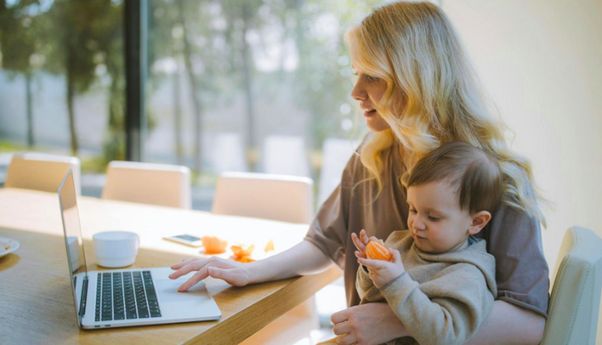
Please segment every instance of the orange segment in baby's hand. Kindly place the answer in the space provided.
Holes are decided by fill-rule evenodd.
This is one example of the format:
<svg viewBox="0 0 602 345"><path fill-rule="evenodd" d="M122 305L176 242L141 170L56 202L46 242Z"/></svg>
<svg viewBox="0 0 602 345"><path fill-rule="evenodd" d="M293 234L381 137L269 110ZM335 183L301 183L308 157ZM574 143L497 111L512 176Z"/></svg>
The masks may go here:
<svg viewBox="0 0 602 345"><path fill-rule="evenodd" d="M382 260L387 261L391 261L393 257L391 253L381 240L372 240L366 245L365 252L367 257L371 259Z"/></svg>

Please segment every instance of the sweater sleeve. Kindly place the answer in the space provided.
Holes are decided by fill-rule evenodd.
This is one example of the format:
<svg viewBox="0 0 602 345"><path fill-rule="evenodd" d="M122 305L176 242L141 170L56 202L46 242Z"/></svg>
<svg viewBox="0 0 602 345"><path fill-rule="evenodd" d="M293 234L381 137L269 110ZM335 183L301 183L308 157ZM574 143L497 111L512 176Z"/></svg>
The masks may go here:
<svg viewBox="0 0 602 345"><path fill-rule="evenodd" d="M431 280L420 285L407 274L401 276L388 285L382 288L381 292L394 312L413 338L420 344L442 345L447 344L464 344L469 338L475 334L479 326L488 315L493 305L494 297L488 289L484 277L477 267L467 264L457 264L447 268Z"/></svg>
<svg viewBox="0 0 602 345"><path fill-rule="evenodd" d="M356 288L357 291L362 303L378 302L383 300L383 297L379 290L373 283L369 276L367 270L362 266L360 266L357 271Z"/></svg>

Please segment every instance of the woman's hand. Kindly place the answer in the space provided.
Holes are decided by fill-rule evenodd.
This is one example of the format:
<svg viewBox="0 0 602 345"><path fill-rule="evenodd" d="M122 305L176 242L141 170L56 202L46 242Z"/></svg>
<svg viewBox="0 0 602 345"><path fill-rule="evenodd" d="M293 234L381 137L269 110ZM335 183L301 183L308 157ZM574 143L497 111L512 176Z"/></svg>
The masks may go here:
<svg viewBox="0 0 602 345"><path fill-rule="evenodd" d="M381 344L400 337L408 335L403 326L397 317L386 303L369 303L351 307L336 313L331 316L331 320L334 324L333 331L337 336L337 340L338 344L353 344L364 345Z"/></svg>
<svg viewBox="0 0 602 345"><path fill-rule="evenodd" d="M368 270L369 277L377 288L379 288L385 285L405 272L405 270L399 251L391 248L387 247L393 258L393 262L381 260L369 259L359 256L356 251L356 255L360 264L365 266Z"/></svg>
<svg viewBox="0 0 602 345"><path fill-rule="evenodd" d="M176 271L169 275L169 279L176 279L183 275L193 271L198 271L177 289L181 292L186 291L195 284L209 276L216 278L221 279L234 286L244 286L250 283L250 273L248 269L248 265L213 256L206 258L195 258L186 260L178 264L173 265L170 267Z"/></svg>

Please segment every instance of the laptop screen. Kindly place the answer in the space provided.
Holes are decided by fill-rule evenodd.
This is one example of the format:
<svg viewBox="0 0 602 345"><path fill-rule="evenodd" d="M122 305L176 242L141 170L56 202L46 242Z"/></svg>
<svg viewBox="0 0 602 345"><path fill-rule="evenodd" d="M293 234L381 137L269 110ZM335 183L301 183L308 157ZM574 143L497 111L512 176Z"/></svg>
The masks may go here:
<svg viewBox="0 0 602 345"><path fill-rule="evenodd" d="M73 288L74 303L80 324L83 311L77 310L80 305L77 292L77 285L81 286L87 279L87 268L85 254L83 248L83 242L77 204L77 195L74 182L72 170L69 169L62 181L58 189L58 193L63 227L65 244L70 277Z"/></svg>

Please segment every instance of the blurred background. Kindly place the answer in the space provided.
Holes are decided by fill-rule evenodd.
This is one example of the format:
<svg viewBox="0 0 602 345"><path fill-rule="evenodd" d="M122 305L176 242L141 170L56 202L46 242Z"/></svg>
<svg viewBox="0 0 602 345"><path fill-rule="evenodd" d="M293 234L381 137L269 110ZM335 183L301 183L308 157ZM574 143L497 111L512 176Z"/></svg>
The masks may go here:
<svg viewBox="0 0 602 345"><path fill-rule="evenodd" d="M343 32L382 1L219 0L192 1L150 0L145 13L147 29L145 57L147 64L143 88L144 122L141 160L188 165L194 172L193 208L209 210L216 175L227 170L285 173L313 177L318 188L323 149L326 139L344 139L335 143L348 146L344 163L354 147L344 141L360 138L364 128L355 124L354 105L349 95L353 83L352 72L343 41ZM0 152L32 150L79 156L82 161L83 195L100 195L106 165L113 159L126 159L125 96L124 2L120 0L0 0Z"/></svg>
<svg viewBox="0 0 602 345"><path fill-rule="evenodd" d="M342 37L345 31L383 1L337 0L150 0L142 14L145 27L143 59L146 63L142 72L143 136L138 148L143 161L183 164L194 170L193 208L209 210L216 176L226 170L273 172L313 177L318 205L336 184L340 170L365 130L350 93L354 78ZM435 0L445 10L456 28L498 114L510 129L508 138L513 148L532 161L536 182L547 202L543 208L549 224L543 232L543 247L552 269L563 234L570 225L579 224L602 234L602 220L598 217L602 200L602 21L601 0ZM107 162L126 158L126 109L124 29L129 22L123 0L0 0L0 181L10 153L29 150L78 155L83 163L82 188L85 195L99 195ZM325 166L334 161L335 168Z"/></svg>

